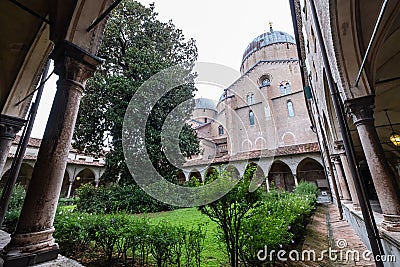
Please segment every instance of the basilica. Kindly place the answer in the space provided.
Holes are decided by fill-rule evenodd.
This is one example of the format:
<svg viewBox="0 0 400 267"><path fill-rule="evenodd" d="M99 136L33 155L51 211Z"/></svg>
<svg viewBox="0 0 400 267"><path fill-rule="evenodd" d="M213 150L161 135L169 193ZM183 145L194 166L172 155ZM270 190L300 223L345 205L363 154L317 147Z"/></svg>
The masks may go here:
<svg viewBox="0 0 400 267"><path fill-rule="evenodd" d="M242 176L248 166L255 166L257 178L269 190L271 186L281 189L291 191L299 181L310 181L317 185L324 196L329 196L329 186L325 176L316 135L313 131L307 110L301 78L298 58L294 37L284 32L274 30L271 25L270 30L256 37L245 49L240 69L241 77L224 90L218 102L204 98L195 99L194 109L190 123L197 133L202 150L202 154L193 157L187 161L180 176L180 181L188 180L194 177L204 180L213 171L220 171L226 167L238 176Z"/></svg>

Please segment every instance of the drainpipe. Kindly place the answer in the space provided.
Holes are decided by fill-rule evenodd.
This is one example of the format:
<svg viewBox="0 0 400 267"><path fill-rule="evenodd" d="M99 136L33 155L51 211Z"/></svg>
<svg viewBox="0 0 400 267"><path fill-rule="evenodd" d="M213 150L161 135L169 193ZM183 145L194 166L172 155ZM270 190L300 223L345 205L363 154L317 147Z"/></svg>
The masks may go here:
<svg viewBox="0 0 400 267"><path fill-rule="evenodd" d="M305 60L302 56L302 49L300 43L299 29L297 22L297 16L295 4L295 0L289 0L290 8L291 8L292 22L294 30L296 44L299 60L301 71L300 70L303 88L310 84L306 79L304 71ZM315 132L318 140L319 148L321 152L321 159L323 164L325 176L328 180L327 166L323 157L324 151L327 157L329 168L332 172L332 166L330 162L329 152L328 148L326 144L326 138L323 131L318 108L314 101L314 107L317 112L318 120L322 135L322 141L317 132ZM338 194L338 190L336 182L333 177L332 184L334 193L337 197L337 206L339 214L339 218L343 220L343 214L341 201ZM308 97L306 92L304 89L304 95L307 102L307 107L308 113L312 124L316 124L311 109L313 100L307 101ZM313 129L316 129L316 125L311 125ZM332 194L331 196L331 201L333 202ZM310 89L312 92L313 90L310 85ZM315 95L313 91L312 95Z"/></svg>
<svg viewBox="0 0 400 267"><path fill-rule="evenodd" d="M29 139L35 119L45 83L42 81L47 81L46 76L47 76L50 64L50 59L46 65L41 77L41 83L38 89L35 101L32 105L30 111L27 125L24 130L16 152L12 164L9 175L1 196L0 207L0 226L3 223L8 206L14 186L16 182L23 160L29 140Z"/></svg>
<svg viewBox="0 0 400 267"><path fill-rule="evenodd" d="M374 254L375 262L377 267L384 267L383 262L379 260L384 253L381 242L380 243L379 233L374 220L372 212L370 213L371 209L362 186L362 182L357 168L355 154L351 138L348 134L348 127L344 112L339 99L339 93L332 74L326 49L324 43L323 37L316 10L314 0L309 0L310 6L315 28L315 30L322 56L324 68L326 72L327 80L335 112L336 112L340 129L342 134L344 147L348 157L348 163L353 177L357 195L359 199L361 211L363 216L372 252Z"/></svg>

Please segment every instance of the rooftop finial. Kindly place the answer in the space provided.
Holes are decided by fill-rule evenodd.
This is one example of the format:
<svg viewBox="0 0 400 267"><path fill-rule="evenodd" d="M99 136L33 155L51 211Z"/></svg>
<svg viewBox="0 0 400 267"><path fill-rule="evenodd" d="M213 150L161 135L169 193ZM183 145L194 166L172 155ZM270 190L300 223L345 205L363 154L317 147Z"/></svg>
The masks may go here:
<svg viewBox="0 0 400 267"><path fill-rule="evenodd" d="M273 27L272 29L273 22L270 21L269 24L270 28L270 32L273 32Z"/></svg>

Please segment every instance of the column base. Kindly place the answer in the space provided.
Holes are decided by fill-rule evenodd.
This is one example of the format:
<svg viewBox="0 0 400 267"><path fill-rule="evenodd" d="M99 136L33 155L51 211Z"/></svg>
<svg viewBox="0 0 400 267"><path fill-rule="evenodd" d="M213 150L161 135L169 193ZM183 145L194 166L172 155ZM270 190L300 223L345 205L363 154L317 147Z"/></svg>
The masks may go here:
<svg viewBox="0 0 400 267"><path fill-rule="evenodd" d="M19 267L28 266L56 259L59 252L59 248L52 235L54 231L54 227L43 231L31 233L17 234L12 234L10 243L5 247L2 253L1 257L3 261L3 264L0 264L1 267Z"/></svg>
<svg viewBox="0 0 400 267"><path fill-rule="evenodd" d="M4 255L0 256L0 266L5 267L24 267L33 265L53 260L57 259L59 252L59 248L57 244L54 245L46 249L33 253L19 253L15 251L11 251Z"/></svg>
<svg viewBox="0 0 400 267"><path fill-rule="evenodd" d="M398 215L389 215L383 214L384 219L381 225L383 229L393 232L400 232L400 216Z"/></svg>
<svg viewBox="0 0 400 267"><path fill-rule="evenodd" d="M42 231L37 232L25 233L20 234L16 233L12 234L10 243L6 246L7 255L14 252L19 253L35 253L42 250L47 250L47 249L56 245L55 240L52 235L55 231L54 226L50 228Z"/></svg>

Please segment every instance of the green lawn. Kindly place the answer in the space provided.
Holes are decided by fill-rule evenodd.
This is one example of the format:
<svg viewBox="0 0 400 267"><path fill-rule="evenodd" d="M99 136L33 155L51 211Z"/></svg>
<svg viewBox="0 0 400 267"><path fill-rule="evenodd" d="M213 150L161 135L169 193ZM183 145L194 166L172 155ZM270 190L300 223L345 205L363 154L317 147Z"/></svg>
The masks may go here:
<svg viewBox="0 0 400 267"><path fill-rule="evenodd" d="M180 209L172 211L155 213L151 213L144 215L132 215L138 217L143 216L147 216L152 223L156 224L161 221L164 220L176 225L181 225L188 229L192 227L197 227L198 224L204 223L208 223L207 226L206 238L205 239L204 248L202 252L202 266L211 267L228 266L228 259L225 252L223 244L218 240L217 233L217 224L209 219L208 217L202 214L195 208L188 208L184 209Z"/></svg>

